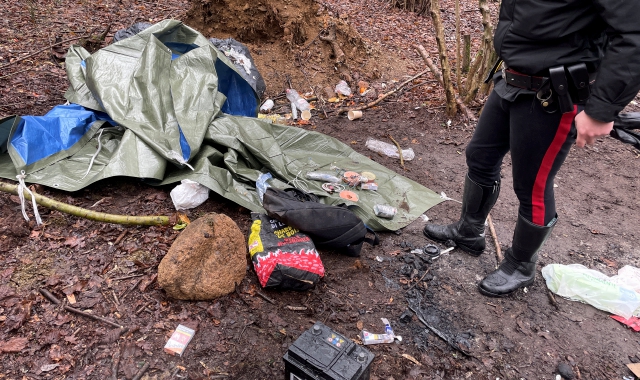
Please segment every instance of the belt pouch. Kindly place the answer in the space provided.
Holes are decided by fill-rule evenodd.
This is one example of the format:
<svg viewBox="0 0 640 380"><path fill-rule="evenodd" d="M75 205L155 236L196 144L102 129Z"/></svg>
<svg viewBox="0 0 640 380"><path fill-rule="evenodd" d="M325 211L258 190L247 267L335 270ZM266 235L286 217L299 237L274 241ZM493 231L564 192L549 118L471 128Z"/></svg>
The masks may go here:
<svg viewBox="0 0 640 380"><path fill-rule="evenodd" d="M559 107L561 112L564 113L570 112L574 109L572 100L569 91L567 79L565 73L565 68L561 65L549 69L550 78L553 88L558 96Z"/></svg>
<svg viewBox="0 0 640 380"><path fill-rule="evenodd" d="M580 63L567 67L566 69L573 83L573 87L575 91L578 104L585 101L590 97L589 74L585 63Z"/></svg>

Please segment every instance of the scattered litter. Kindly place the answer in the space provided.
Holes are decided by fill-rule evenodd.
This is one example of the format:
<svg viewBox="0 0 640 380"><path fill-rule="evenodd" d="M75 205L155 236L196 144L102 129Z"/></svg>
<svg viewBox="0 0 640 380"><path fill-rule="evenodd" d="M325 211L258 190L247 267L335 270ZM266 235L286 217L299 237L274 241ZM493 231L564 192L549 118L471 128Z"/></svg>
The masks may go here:
<svg viewBox="0 0 640 380"><path fill-rule="evenodd" d="M632 372L635 376L640 377L640 363L630 363L626 365Z"/></svg>
<svg viewBox="0 0 640 380"><path fill-rule="evenodd" d="M361 118L363 113L359 110L351 110L349 111L348 112L348 119L351 121Z"/></svg>
<svg viewBox="0 0 640 380"><path fill-rule="evenodd" d="M573 300L587 303L599 309L628 318L634 316L640 316L640 295L634 289L620 284L625 282L617 278L613 281L607 276L602 273L579 264L564 265L558 264L549 264L542 269L542 273L550 290L559 295Z"/></svg>
<svg viewBox="0 0 640 380"><path fill-rule="evenodd" d="M178 326L169 339L166 344L164 348L165 352L174 355L181 356L189 343L195 334L195 330L182 325L178 325Z"/></svg>
<svg viewBox="0 0 640 380"><path fill-rule="evenodd" d="M330 194L336 193L337 192L339 193L345 190L345 186L344 185L335 183L328 182L323 184L322 183L322 188Z"/></svg>
<svg viewBox="0 0 640 380"><path fill-rule="evenodd" d="M180 185L176 186L170 193L170 195L176 210L185 210L197 207L206 201L209 195L209 189L206 187L194 181L187 179L183 179Z"/></svg>
<svg viewBox="0 0 640 380"><path fill-rule="evenodd" d="M370 367L375 355L365 348L356 344L351 340L332 330L320 322L316 322L311 329L304 332L289 348L283 358L285 365L285 379L303 379L320 378L328 380L369 380ZM309 374L314 374L311 378Z"/></svg>
<svg viewBox="0 0 640 380"><path fill-rule="evenodd" d="M292 107L292 112L294 115L294 119L297 119L295 108L301 111L301 118L304 120L309 120L311 116L310 111L311 107L307 100L301 97L296 90L292 89L286 89L286 97L291 101Z"/></svg>
<svg viewBox="0 0 640 380"><path fill-rule="evenodd" d="M256 182L256 191L261 202L263 201L263 197L265 192L268 187L270 187L269 181L273 178L272 174L268 172L269 173L264 173L259 176Z"/></svg>
<svg viewBox="0 0 640 380"><path fill-rule="evenodd" d="M437 259L441 254L441 253L440 249L436 246L432 244L427 244L423 249L424 254L430 259L433 260Z"/></svg>
<svg viewBox="0 0 640 380"><path fill-rule="evenodd" d="M267 113L272 109L274 105L274 101L272 99L268 99L261 105L260 110L262 112Z"/></svg>
<svg viewBox="0 0 640 380"><path fill-rule="evenodd" d="M629 319L616 315L611 315L611 319L612 318L626 325L632 329L637 332L640 332L640 318L634 317L629 318Z"/></svg>
<svg viewBox="0 0 640 380"><path fill-rule="evenodd" d="M308 308L304 306L292 306L289 305L285 306L286 309L294 311L306 311Z"/></svg>
<svg viewBox="0 0 640 380"><path fill-rule="evenodd" d="M378 190L378 186L376 183L372 182L367 182L369 183L361 183L361 190L367 190L376 191Z"/></svg>
<svg viewBox="0 0 640 380"><path fill-rule="evenodd" d="M336 86L334 91L338 94L345 96L350 96L352 92L348 84L343 80L341 80Z"/></svg>
<svg viewBox="0 0 640 380"><path fill-rule="evenodd" d="M441 192L440 194L440 198L444 199L445 201L449 201L448 200L456 202L462 204L462 202L454 199L447 196L445 192Z"/></svg>
<svg viewBox="0 0 640 380"><path fill-rule="evenodd" d="M424 253L423 249L417 248L418 249L414 249L410 251L410 253L415 254L422 254Z"/></svg>
<svg viewBox="0 0 640 380"><path fill-rule="evenodd" d="M403 357L409 360L415 364L419 366L422 366L422 364L416 359L412 356L408 354L404 353L406 354L402 354L402 358Z"/></svg>
<svg viewBox="0 0 640 380"><path fill-rule="evenodd" d="M386 318L381 318L381 319L385 326L385 334L374 334L363 330L361 334L362 336L362 340L364 345L368 345L384 343L393 343L394 338L400 341L402 340L402 336L395 336L389 322Z"/></svg>
<svg viewBox="0 0 640 380"><path fill-rule="evenodd" d="M363 178L364 177L368 180L365 182L370 182L375 180L376 179L376 175L373 173L367 171L363 171L361 174Z"/></svg>
<svg viewBox="0 0 640 380"><path fill-rule="evenodd" d="M428 216L426 214L422 214L421 216L420 214L420 218L425 222L428 222L430 220Z"/></svg>
<svg viewBox="0 0 640 380"><path fill-rule="evenodd" d="M54 363L56 364L49 364L41 366L40 370L43 372L48 372L56 368L61 365L58 363Z"/></svg>
<svg viewBox="0 0 640 380"><path fill-rule="evenodd" d="M381 262L382 262L385 260L379 256L376 256L376 261Z"/></svg>
<svg viewBox="0 0 640 380"><path fill-rule="evenodd" d="M447 254L455 248L456 247L450 247L446 249L441 251L440 254L441 255Z"/></svg>
<svg viewBox="0 0 640 380"><path fill-rule="evenodd" d="M399 158L398 148L394 144L390 144L385 142L369 138L366 142L365 145L367 148L375 152L394 158ZM402 156L404 161L409 161L415 158L415 154L412 148L402 149Z"/></svg>
<svg viewBox="0 0 640 380"><path fill-rule="evenodd" d="M339 193L339 195L340 197L346 200L353 201L351 202L356 202L359 200L359 196L355 193L351 191L345 190L344 190Z"/></svg>
<svg viewBox="0 0 640 380"><path fill-rule="evenodd" d="M381 204L377 204L373 206L373 208L375 215L381 218L391 219L395 216L397 212L396 208L389 205Z"/></svg>
<svg viewBox="0 0 640 380"><path fill-rule="evenodd" d="M334 175L320 172L312 172L314 171L306 173L306 178L311 180L327 182L334 183L340 183L343 181L342 180Z"/></svg>

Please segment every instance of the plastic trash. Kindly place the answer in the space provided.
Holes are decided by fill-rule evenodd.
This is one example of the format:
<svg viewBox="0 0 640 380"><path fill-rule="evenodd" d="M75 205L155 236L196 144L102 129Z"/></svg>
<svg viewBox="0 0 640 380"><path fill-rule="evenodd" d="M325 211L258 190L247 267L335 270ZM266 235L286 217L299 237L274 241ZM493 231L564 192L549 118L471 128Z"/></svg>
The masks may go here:
<svg viewBox="0 0 640 380"><path fill-rule="evenodd" d="M264 194L266 190L271 185L267 182L274 177L272 175L271 173L264 173L259 176L259 177L256 182L256 191L259 197L261 203L262 203Z"/></svg>
<svg viewBox="0 0 640 380"><path fill-rule="evenodd" d="M344 96L350 96L352 92L348 84L343 80L342 80L336 85L335 90L335 92Z"/></svg>
<svg viewBox="0 0 640 380"><path fill-rule="evenodd" d="M262 76L258 70L248 48L248 47L232 38L222 39L210 38L209 42L226 55L233 63L242 76L251 86L255 91L259 98L262 97L266 89L266 84Z"/></svg>
<svg viewBox="0 0 640 380"><path fill-rule="evenodd" d="M369 149L375 152L383 154L389 157L396 158L400 157L396 146L392 144L369 138L364 145ZM415 154L412 148L407 149L402 149L403 160L409 161L415 158Z"/></svg>
<svg viewBox="0 0 640 380"><path fill-rule="evenodd" d="M320 172L309 172L306 174L306 178L312 180L327 182L334 183L340 183L343 181L342 180L334 175Z"/></svg>
<svg viewBox="0 0 640 380"><path fill-rule="evenodd" d="M579 264L564 265L560 264L549 264L542 269L542 274L549 289L559 295L577 301L587 303L599 309L628 318L640 315L640 294L628 287L619 285L619 280L614 280L600 272L585 267Z"/></svg>
<svg viewBox="0 0 640 380"><path fill-rule="evenodd" d="M186 179L182 180L180 185L176 186L170 193L171 198L175 206L176 210L185 210L197 207L203 203L208 199L209 192L208 188L192 180Z"/></svg>
<svg viewBox="0 0 640 380"><path fill-rule="evenodd" d="M395 339L402 341L402 337L394 334L393 330L389 322L386 318L380 318L385 326L385 334L374 334L369 332L365 330L362 330L361 335L363 344L366 345L385 343L393 343Z"/></svg>
<svg viewBox="0 0 640 380"><path fill-rule="evenodd" d="M270 111L273 107L274 106L274 102L272 99L268 99L261 105L260 110L261 112L266 113Z"/></svg>
<svg viewBox="0 0 640 380"><path fill-rule="evenodd" d="M301 118L304 120L309 120L311 116L310 110L311 108L310 104L305 99L300 96L296 90L292 89L287 89L286 94L287 98L292 102L292 113L293 111L293 106L301 111Z"/></svg>

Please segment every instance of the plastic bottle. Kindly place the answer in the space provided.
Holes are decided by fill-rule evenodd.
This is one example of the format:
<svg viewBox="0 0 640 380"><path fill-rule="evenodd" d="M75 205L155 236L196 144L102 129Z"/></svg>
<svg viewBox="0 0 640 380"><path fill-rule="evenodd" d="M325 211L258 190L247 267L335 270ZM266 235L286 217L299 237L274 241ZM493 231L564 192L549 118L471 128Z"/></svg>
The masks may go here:
<svg viewBox="0 0 640 380"><path fill-rule="evenodd" d="M544 267L541 271L549 289L559 295L570 299L587 303L599 309L627 318L640 315L640 294L631 289L612 282L609 277L600 272L589 269L579 264L564 265L558 264L551 264Z"/></svg>
<svg viewBox="0 0 640 380"><path fill-rule="evenodd" d="M292 107L294 104L296 108L301 111L301 118L305 120L309 120L311 116L310 110L311 108L309 103L305 99L300 96L296 90L292 89L287 89L286 94L287 98L292 102Z"/></svg>
<svg viewBox="0 0 640 380"><path fill-rule="evenodd" d="M371 150L385 155L389 157L398 158L400 157L396 146L392 144L386 143L378 140L372 139L368 139L365 144L366 147ZM415 158L415 154L412 148L407 149L402 149L403 161L409 161Z"/></svg>
<svg viewBox="0 0 640 380"><path fill-rule="evenodd" d="M261 105L260 110L260 111L264 113L268 113L273 107L274 106L274 102L272 99L268 99Z"/></svg>

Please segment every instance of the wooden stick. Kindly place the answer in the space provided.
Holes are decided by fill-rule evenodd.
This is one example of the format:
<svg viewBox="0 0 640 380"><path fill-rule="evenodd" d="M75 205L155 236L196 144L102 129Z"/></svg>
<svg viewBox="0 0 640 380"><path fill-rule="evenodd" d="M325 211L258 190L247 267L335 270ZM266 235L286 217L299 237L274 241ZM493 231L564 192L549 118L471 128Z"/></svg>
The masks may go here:
<svg viewBox="0 0 640 380"><path fill-rule="evenodd" d="M440 84L444 85L442 77L439 71L429 57L427 52L425 48L421 45L414 46L423 59L423 60ZM456 94L455 100L458 105L460 109L465 115L468 120L475 121L476 119L473 114L460 98Z"/></svg>
<svg viewBox="0 0 640 380"><path fill-rule="evenodd" d="M417 74L406 81L400 84L397 88L382 95L375 100L363 106L358 107L354 108L341 108L336 111L338 115L345 113L349 111L357 111L367 109L372 107L379 103L387 97L395 93L408 83L425 74L430 71L427 69Z"/></svg>
<svg viewBox="0 0 640 380"><path fill-rule="evenodd" d="M0 66L0 69L4 68L11 65L36 55L53 47L67 42L71 42L72 41L90 37L92 35L88 34L90 35L85 35L68 39L52 44L39 50L28 55L11 62L4 65Z"/></svg>
<svg viewBox="0 0 640 380"><path fill-rule="evenodd" d="M272 304L275 304L275 301L269 297L262 293L258 291L256 291L256 294L268 302Z"/></svg>
<svg viewBox="0 0 640 380"><path fill-rule="evenodd" d="M492 237L493 238L496 249L496 253L497 263L496 268L502 262L504 258L501 249L495 229L492 220L490 213L487 217L487 220Z"/></svg>
<svg viewBox="0 0 640 380"><path fill-rule="evenodd" d="M407 291L408 291L412 289L419 283L424 279L429 271L429 268L427 268L425 272L417 282L416 282L407 289Z"/></svg>
<svg viewBox="0 0 640 380"><path fill-rule="evenodd" d="M143 366L138 372L132 379L133 380L140 380L144 374L148 369L150 366L149 362L148 362L143 365Z"/></svg>
<svg viewBox="0 0 640 380"><path fill-rule="evenodd" d="M108 214L94 211L60 202L42 195L34 193L37 204L41 205L48 208L79 217L91 220L108 223L131 225L170 225L169 216L135 216ZM0 182L0 191L18 195L18 186L2 182ZM24 195L27 200L31 200L31 195L25 191Z"/></svg>
<svg viewBox="0 0 640 380"><path fill-rule="evenodd" d="M72 312L83 316L89 318L103 322L117 328L125 328L121 325L99 316L84 312L78 309L76 309L67 305L64 305L64 309L70 312ZM60 305L61 301L55 297L52 293L43 288L39 289L39 290L42 295L56 305Z"/></svg>
<svg viewBox="0 0 640 380"><path fill-rule="evenodd" d="M402 150L398 142L390 135L388 136L396 146L398 150L400 161L401 166L404 170L404 162L403 157Z"/></svg>

